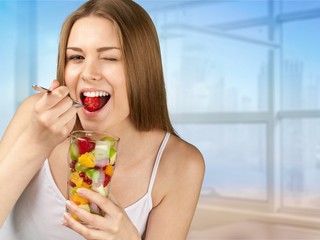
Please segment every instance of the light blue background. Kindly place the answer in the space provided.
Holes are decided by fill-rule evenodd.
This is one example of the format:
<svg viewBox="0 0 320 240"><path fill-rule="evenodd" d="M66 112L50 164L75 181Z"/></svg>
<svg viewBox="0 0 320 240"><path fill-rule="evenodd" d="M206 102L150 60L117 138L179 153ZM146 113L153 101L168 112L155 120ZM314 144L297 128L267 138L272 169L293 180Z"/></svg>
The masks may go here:
<svg viewBox="0 0 320 240"><path fill-rule="evenodd" d="M320 179L320 121L320 74L319 70L320 36L320 1L241 0L203 1L138 1L150 14L157 28L161 43L170 114L174 125L180 135L200 149L205 157L207 169L202 194L202 198L223 199L242 201L255 201L267 206L278 204L281 209L302 209L306 212L315 210L319 211L320 192L317 187ZM38 83L47 87L55 77L59 32L63 21L68 14L85 1L39 1L0 1L0 79L1 83L0 120L0 136L2 135L17 107L23 99L33 93L30 85Z"/></svg>

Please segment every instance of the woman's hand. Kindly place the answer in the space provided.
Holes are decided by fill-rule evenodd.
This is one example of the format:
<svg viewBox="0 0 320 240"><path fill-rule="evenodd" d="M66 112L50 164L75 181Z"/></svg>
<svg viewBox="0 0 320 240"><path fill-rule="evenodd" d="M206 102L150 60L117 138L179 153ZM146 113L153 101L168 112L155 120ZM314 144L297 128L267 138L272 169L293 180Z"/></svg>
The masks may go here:
<svg viewBox="0 0 320 240"><path fill-rule="evenodd" d="M54 80L50 88L51 92L43 94L43 95L34 106L33 111L32 118L28 129L29 131L30 138L38 143L45 143L45 147L50 150L58 144L67 138L74 126L76 119L76 109L72 105L72 101L68 95L69 91L67 87L63 86L59 86L59 81Z"/></svg>
<svg viewBox="0 0 320 240"><path fill-rule="evenodd" d="M78 194L83 197L96 204L106 213L104 217L98 215L92 214L83 209L82 209L70 201L67 201L67 208L73 213L79 217L86 225L81 224L75 220L67 213L65 213L63 225L64 225L77 232L87 239L100 239L106 240L113 239L122 240L141 239L140 235L123 209L117 205L115 200L110 200L110 198L106 198L95 192L87 189L82 188L78 190Z"/></svg>

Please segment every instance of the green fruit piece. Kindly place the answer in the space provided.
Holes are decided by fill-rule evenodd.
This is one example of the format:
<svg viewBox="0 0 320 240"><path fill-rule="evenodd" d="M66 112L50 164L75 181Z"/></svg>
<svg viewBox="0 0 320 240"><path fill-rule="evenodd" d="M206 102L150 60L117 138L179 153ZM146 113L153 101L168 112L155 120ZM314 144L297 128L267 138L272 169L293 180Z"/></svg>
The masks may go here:
<svg viewBox="0 0 320 240"><path fill-rule="evenodd" d="M94 151L94 155L96 160L104 159L109 157L109 155L111 144L110 142L101 141L97 141L96 144Z"/></svg>
<svg viewBox="0 0 320 240"><path fill-rule="evenodd" d="M96 171L94 171L92 176L92 180L94 183L98 183L99 182L100 172L99 171L94 169Z"/></svg>
<svg viewBox="0 0 320 240"><path fill-rule="evenodd" d="M115 165L116 158L117 154L117 151L113 148L111 148L109 153L110 163L111 165Z"/></svg>
<svg viewBox="0 0 320 240"><path fill-rule="evenodd" d="M80 157L79 150L77 144L73 142L73 144L72 142L69 148L70 158L73 160L78 160L79 155Z"/></svg>
<svg viewBox="0 0 320 240"><path fill-rule="evenodd" d="M85 171L89 169L89 168L83 165L78 162L75 164L75 170L78 172L87 172Z"/></svg>
<svg viewBox="0 0 320 240"><path fill-rule="evenodd" d="M90 212L90 208L89 204L81 204L77 206L87 211L88 212Z"/></svg>
<svg viewBox="0 0 320 240"><path fill-rule="evenodd" d="M105 197L109 196L108 195L108 191L103 187L103 184L101 184L97 187L93 186L91 189L96 192Z"/></svg>
<svg viewBox="0 0 320 240"><path fill-rule="evenodd" d="M108 136L107 137L103 137L101 140L101 141L108 142L109 142L111 147L114 147L115 146L117 141L116 140L115 138Z"/></svg>
<svg viewBox="0 0 320 240"><path fill-rule="evenodd" d="M97 171L96 169L88 169L88 171L87 169L85 173L88 178L92 180L94 172L98 172Z"/></svg>

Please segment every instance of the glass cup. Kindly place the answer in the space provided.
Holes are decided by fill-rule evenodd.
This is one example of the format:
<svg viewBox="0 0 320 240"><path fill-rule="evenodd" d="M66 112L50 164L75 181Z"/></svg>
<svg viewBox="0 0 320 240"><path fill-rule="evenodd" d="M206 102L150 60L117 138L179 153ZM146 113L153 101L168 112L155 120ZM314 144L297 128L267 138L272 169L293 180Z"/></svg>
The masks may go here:
<svg viewBox="0 0 320 240"><path fill-rule="evenodd" d="M108 197L110 186L110 181L114 170L117 154L117 147L119 140L119 138L104 132L88 131L73 131L70 136L70 143L68 157L68 164L69 168L68 173L68 199L80 207L91 213L104 216L104 212L94 203L90 203L88 199L81 197L77 192L77 188L85 188L90 189L100 194L105 197ZM79 218L74 214L70 212L71 216L78 221L81 222Z"/></svg>

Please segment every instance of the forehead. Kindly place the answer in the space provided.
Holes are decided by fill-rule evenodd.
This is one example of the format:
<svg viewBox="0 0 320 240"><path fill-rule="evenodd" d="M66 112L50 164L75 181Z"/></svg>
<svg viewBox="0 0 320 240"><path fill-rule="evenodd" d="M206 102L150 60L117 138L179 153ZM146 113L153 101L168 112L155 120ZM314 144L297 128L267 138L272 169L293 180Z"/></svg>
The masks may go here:
<svg viewBox="0 0 320 240"><path fill-rule="evenodd" d="M75 22L71 30L68 41L68 46L72 45L76 46L81 45L86 46L107 45L111 45L115 47L120 47L118 38L119 39L115 24L110 20L102 17L91 16L81 18Z"/></svg>

